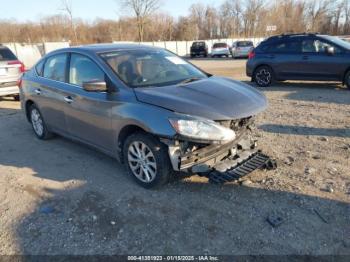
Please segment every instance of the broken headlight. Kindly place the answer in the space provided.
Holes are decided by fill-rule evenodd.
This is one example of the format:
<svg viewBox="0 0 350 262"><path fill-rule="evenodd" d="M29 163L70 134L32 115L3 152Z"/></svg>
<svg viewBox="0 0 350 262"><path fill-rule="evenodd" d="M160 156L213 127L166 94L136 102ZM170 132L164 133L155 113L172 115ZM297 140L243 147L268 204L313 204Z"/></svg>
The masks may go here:
<svg viewBox="0 0 350 262"><path fill-rule="evenodd" d="M213 121L204 119L169 119L171 124L178 134L182 136L199 140L210 141L231 141L235 139L236 135L234 131L228 128L222 126L218 124Z"/></svg>

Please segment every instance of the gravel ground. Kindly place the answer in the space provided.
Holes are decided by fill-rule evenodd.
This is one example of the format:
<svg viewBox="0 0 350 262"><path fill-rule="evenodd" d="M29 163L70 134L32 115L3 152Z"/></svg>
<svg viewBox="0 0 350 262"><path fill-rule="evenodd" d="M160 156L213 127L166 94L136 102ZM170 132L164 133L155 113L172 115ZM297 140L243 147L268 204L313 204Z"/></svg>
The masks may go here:
<svg viewBox="0 0 350 262"><path fill-rule="evenodd" d="M88 148L59 137L45 142L36 140L20 109L19 103L6 98L0 100L0 254L156 254L265 254L350 254L350 92L338 85L330 83L288 83L279 83L263 91L269 99L269 109L257 117L260 148L278 160L279 168L273 171L256 171L239 182L219 186L208 184L207 179L195 176L174 182L156 191L147 191L134 184L126 175L123 167L112 159ZM213 60L199 59L193 62L211 73L233 77L244 81L244 60ZM268 218L281 218L281 224L274 228L267 222Z"/></svg>

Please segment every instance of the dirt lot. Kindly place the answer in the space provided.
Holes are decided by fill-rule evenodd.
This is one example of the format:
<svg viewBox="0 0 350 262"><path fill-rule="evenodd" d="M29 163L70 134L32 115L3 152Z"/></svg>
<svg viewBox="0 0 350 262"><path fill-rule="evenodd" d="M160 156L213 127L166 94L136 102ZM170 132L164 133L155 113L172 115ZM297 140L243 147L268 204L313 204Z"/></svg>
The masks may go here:
<svg viewBox="0 0 350 262"><path fill-rule="evenodd" d="M274 171L258 171L250 175L243 181L220 186L209 184L205 178L193 177L175 182L157 191L147 191L135 185L126 175L123 167L110 158L83 146L59 137L46 142L35 139L30 126L25 120L18 103L9 98L0 100L0 254L210 254L350 254L350 92L337 85L329 83L280 83L264 91L270 102L269 109L257 117L261 149L278 160L279 168ZM220 61L196 60L197 65L212 73L236 78L244 81L244 60L224 60ZM283 219L279 227L274 228L265 220L270 216L277 216Z"/></svg>

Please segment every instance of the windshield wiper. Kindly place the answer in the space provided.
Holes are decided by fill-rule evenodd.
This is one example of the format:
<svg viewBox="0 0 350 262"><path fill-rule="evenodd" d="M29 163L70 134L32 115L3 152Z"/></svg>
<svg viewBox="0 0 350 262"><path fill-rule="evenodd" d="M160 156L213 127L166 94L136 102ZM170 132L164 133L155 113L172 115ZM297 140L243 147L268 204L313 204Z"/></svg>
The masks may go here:
<svg viewBox="0 0 350 262"><path fill-rule="evenodd" d="M179 85L188 83L196 81L203 79L204 78L195 77L191 77L193 78L189 78L182 81L178 83Z"/></svg>

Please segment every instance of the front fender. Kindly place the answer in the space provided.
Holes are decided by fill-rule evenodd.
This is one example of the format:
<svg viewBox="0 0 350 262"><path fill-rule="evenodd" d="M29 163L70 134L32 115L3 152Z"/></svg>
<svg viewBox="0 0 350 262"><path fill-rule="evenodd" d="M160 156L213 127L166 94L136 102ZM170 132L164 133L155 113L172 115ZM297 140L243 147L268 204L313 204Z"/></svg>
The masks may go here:
<svg viewBox="0 0 350 262"><path fill-rule="evenodd" d="M149 133L156 135L160 137L165 137L170 138L175 136L176 134L168 119L174 116L174 112L163 108L143 103L124 103L123 105L117 106L113 108L112 113L113 118L112 125L116 133L117 138L122 129L127 126L136 126L144 130Z"/></svg>

